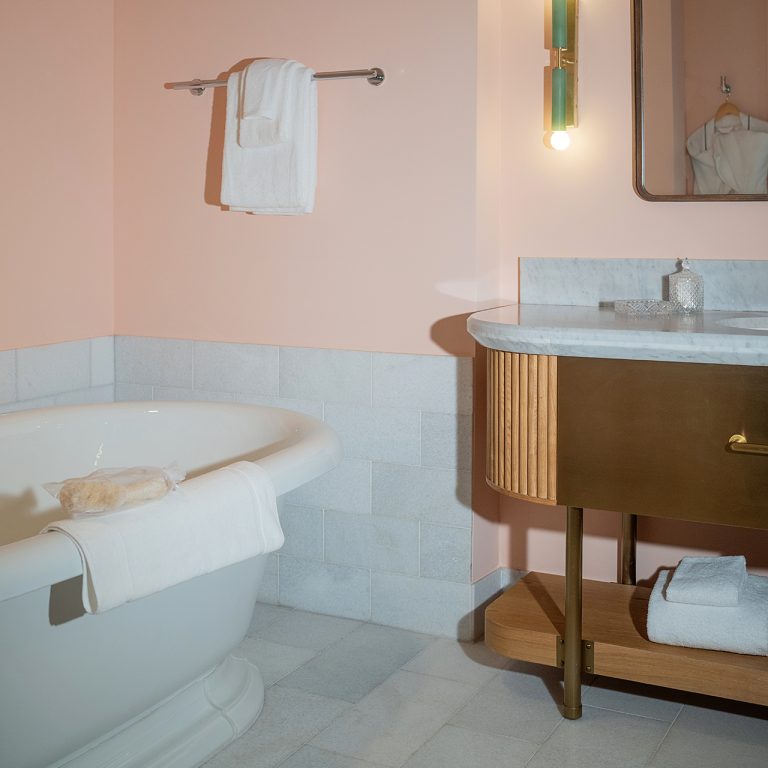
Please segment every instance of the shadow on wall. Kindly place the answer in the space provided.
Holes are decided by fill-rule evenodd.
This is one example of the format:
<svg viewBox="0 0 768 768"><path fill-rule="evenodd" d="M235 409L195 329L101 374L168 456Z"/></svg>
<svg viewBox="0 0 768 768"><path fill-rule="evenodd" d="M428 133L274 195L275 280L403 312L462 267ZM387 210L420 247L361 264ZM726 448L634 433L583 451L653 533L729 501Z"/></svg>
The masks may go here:
<svg viewBox="0 0 768 768"><path fill-rule="evenodd" d="M638 546L655 545L689 551L693 549L715 555L745 555L749 569L768 569L768 531L762 531L648 517L639 517L638 522ZM501 506L501 521L508 523L511 531L508 543L511 562L501 564L521 569L529 569L531 553L527 550L531 531L546 531L563 534L562 563L565 556L565 516L563 507L551 507L508 498ZM601 510L585 510L584 536L616 541L615 569L618 573L619 555L620 516L613 512ZM659 565L651 576L638 580L640 586L652 586L660 569L677 566L676 560ZM589 555L585 546L585 568L589 567Z"/></svg>
<svg viewBox="0 0 768 768"><path fill-rule="evenodd" d="M212 95L211 121L207 156L204 195L204 200L206 204L228 210L228 206L222 206L221 199L222 170L226 115L227 91L226 87L211 88ZM258 58L248 58L238 62L228 70L220 73L216 79L227 79L230 74L244 70L247 66Z"/></svg>
<svg viewBox="0 0 768 768"><path fill-rule="evenodd" d="M486 421L486 349L473 341L467 330L467 321L472 313L463 313L440 319L431 326L431 337L434 342L449 354L461 357L473 356L472 393L472 405L471 496L466 502L472 509L474 513L489 521L499 522L499 496L485 483ZM467 492L457 487L457 497L462 501Z"/></svg>
<svg viewBox="0 0 768 768"><path fill-rule="evenodd" d="M460 357L472 356L475 343L467 330L467 321L472 313L463 313L456 315L442 318L434 323L431 327L430 337L439 347L449 354Z"/></svg>

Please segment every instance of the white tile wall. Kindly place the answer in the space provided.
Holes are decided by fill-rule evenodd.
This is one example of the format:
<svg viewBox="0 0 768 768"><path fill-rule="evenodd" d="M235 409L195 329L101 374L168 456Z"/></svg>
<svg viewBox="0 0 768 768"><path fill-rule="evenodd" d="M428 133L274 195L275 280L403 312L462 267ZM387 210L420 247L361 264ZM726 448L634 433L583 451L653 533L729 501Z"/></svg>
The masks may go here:
<svg viewBox="0 0 768 768"><path fill-rule="evenodd" d="M420 550L419 526L417 522L409 520L356 514L327 510L325 514L325 561L362 567L378 571L418 575Z"/></svg>
<svg viewBox="0 0 768 768"><path fill-rule="evenodd" d="M326 420L341 437L345 456L339 467L280 500L287 544L270 562L262 584L260 600L348 618L370 620L397 627L467 638L475 633L474 600L501 582L497 573L478 592L470 582L471 556L472 359L391 354L145 338L116 337L116 398L235 400L298 410Z"/></svg>
<svg viewBox="0 0 768 768"><path fill-rule="evenodd" d="M151 338L116 336L115 341L115 379L118 383L141 384L160 386L190 388L194 388L193 342L188 340L178 340Z"/></svg>
<svg viewBox="0 0 768 768"><path fill-rule="evenodd" d="M89 339L42 346L17 349L16 354L17 396L18 400L32 400L54 395L63 392L86 389L90 386L91 376L90 366L91 348Z"/></svg>
<svg viewBox="0 0 768 768"><path fill-rule="evenodd" d="M114 337L100 337L92 339L25 348L0 352L0 413L60 405L111 402L115 399L114 370Z"/></svg>
<svg viewBox="0 0 768 768"><path fill-rule="evenodd" d="M321 400L326 402L362 405L371 405L372 375L372 354L363 352L282 347L280 351L280 363L279 384L281 396L288 398Z"/></svg>
<svg viewBox="0 0 768 768"><path fill-rule="evenodd" d="M417 519L426 522L440 523L470 528L472 521L471 498L471 471L460 471L391 464L373 464L373 514Z"/></svg>
<svg viewBox="0 0 768 768"><path fill-rule="evenodd" d="M337 468L286 495L286 500L299 505L310 506L362 514L371 514L372 504L372 489L371 484L372 462L367 460L351 459L343 459Z"/></svg>
<svg viewBox="0 0 768 768"><path fill-rule="evenodd" d="M475 608L499 590L505 578L500 570L471 585L471 447L472 360L443 357L383 354L137 337L104 337L0 352L0 412L56 405L156 399L238 401L292 409L325 419L341 436L346 455L338 468L280 499L286 538L284 549L269 558L259 597L262 601L415 630L467 638L481 630L482 621L474 616Z"/></svg>
<svg viewBox="0 0 768 768"><path fill-rule="evenodd" d="M280 605L305 608L311 605L311 610L321 613L355 619L366 620L370 618L370 607L371 603L370 586L371 572L367 569L278 555L278 592Z"/></svg>
<svg viewBox="0 0 768 768"><path fill-rule="evenodd" d="M289 504L282 499L279 504L279 512L280 520L285 536L285 543L280 551L282 555L289 555L314 560L323 560L324 527L323 510Z"/></svg>
<svg viewBox="0 0 768 768"><path fill-rule="evenodd" d="M373 354L373 405L420 409L427 412L472 414L472 359L439 356L387 354Z"/></svg>
<svg viewBox="0 0 768 768"><path fill-rule="evenodd" d="M90 340L90 354L91 358L90 367L90 387L98 387L108 385L113 385L115 380L114 336L104 337L94 338Z"/></svg>
<svg viewBox="0 0 768 768"><path fill-rule="evenodd" d="M16 369L16 350L0 351L0 403L14 402L16 399L17 386Z"/></svg>
<svg viewBox="0 0 768 768"><path fill-rule="evenodd" d="M420 411L391 408L375 408L365 406L330 403L325 405L325 420L337 432L344 446L345 455L352 458L362 458L383 462L418 465L420 461L421 447L420 424L421 420Z"/></svg>
<svg viewBox="0 0 768 768"><path fill-rule="evenodd" d="M422 413L421 424L421 465L439 468L471 470L472 464L472 415L466 414Z"/></svg>
<svg viewBox="0 0 768 768"><path fill-rule="evenodd" d="M278 392L278 348L273 346L206 342L194 341L194 388L200 390L247 393L269 396L276 396Z"/></svg>

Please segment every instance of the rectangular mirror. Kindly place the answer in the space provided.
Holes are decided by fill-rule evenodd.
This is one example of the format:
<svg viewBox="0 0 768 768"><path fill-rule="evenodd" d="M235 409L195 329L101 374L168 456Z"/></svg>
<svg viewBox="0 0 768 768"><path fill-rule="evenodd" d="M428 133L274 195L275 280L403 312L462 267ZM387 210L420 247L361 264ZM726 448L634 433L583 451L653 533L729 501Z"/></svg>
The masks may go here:
<svg viewBox="0 0 768 768"><path fill-rule="evenodd" d="M642 198L655 201L768 200L768 0L633 0L633 17L635 189Z"/></svg>

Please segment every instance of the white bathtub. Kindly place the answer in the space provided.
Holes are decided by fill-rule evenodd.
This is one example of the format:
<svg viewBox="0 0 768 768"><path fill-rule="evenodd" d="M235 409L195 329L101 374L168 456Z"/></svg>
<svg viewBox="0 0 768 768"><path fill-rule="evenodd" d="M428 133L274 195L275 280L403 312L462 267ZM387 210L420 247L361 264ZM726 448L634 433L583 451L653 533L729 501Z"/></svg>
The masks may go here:
<svg viewBox="0 0 768 768"><path fill-rule="evenodd" d="M229 654L247 632L265 562L262 555L98 615L83 614L80 596L81 563L74 545L60 533L37 534L47 522L63 517L54 500L40 487L43 482L87 474L95 468L178 463L193 476L242 458L258 461L270 474L280 495L335 467L341 455L337 436L322 422L293 412L256 406L204 403L120 403L111 405L52 408L0 416L0 767L5 768L192 768L244 731L261 712L264 685L256 667Z"/></svg>

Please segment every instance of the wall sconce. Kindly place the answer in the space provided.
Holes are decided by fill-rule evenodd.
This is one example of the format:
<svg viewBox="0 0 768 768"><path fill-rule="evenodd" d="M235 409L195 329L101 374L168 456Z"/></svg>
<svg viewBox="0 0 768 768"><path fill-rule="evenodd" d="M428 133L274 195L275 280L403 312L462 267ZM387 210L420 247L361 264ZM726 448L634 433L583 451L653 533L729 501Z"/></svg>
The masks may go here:
<svg viewBox="0 0 768 768"><path fill-rule="evenodd" d="M551 50L551 127L550 146L557 150L566 150L570 144L570 137L567 132L568 128L576 127L577 121L577 33L578 25L578 0L551 0L552 35Z"/></svg>

